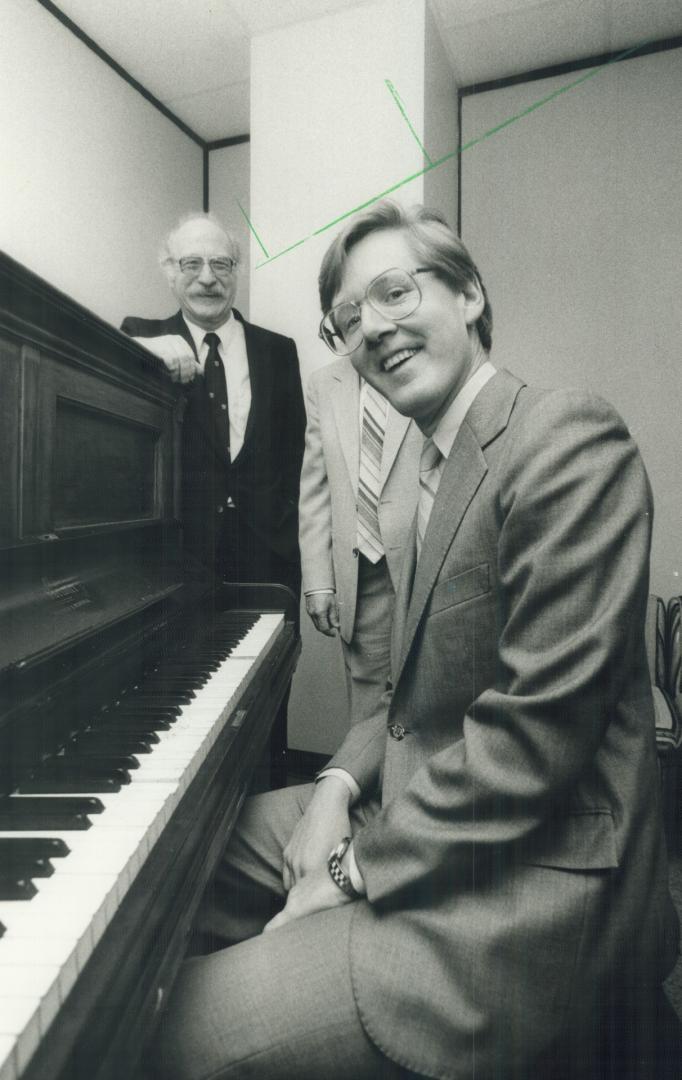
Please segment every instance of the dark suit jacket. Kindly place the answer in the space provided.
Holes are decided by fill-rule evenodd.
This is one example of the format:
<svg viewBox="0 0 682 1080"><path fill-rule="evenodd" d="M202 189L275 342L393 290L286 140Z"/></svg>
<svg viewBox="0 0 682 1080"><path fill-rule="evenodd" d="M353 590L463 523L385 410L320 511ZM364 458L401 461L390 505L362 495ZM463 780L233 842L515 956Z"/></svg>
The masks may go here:
<svg viewBox="0 0 682 1080"><path fill-rule="evenodd" d="M243 447L231 464L222 448L214 445L206 419L202 379L198 378L185 389L186 403L183 431L183 519L186 548L209 567L215 566L220 575L245 581L278 581L298 590L300 583L300 560L298 544L298 494L304 442L305 416L296 346L293 340L244 321L237 311L233 311L244 327L252 398ZM120 328L126 333L139 338L178 334L194 348L193 339L180 311L168 319L155 320L127 317ZM228 496L233 500L236 510L225 509Z"/></svg>
<svg viewBox="0 0 682 1080"><path fill-rule="evenodd" d="M392 656L393 686L377 716L354 726L330 764L350 771L365 794L380 789L383 808L355 837L354 850L370 903L356 903L351 928L352 981L360 1018L371 1039L386 1055L420 1074L458 1079L548 1075L535 1067L558 1047L586 1049L612 991L662 979L675 961L677 929L669 897L661 824L652 699L644 642L652 506L648 481L635 445L611 406L581 391L536 391L502 370L483 388L464 420L444 470L417 566L411 538L396 599Z"/></svg>

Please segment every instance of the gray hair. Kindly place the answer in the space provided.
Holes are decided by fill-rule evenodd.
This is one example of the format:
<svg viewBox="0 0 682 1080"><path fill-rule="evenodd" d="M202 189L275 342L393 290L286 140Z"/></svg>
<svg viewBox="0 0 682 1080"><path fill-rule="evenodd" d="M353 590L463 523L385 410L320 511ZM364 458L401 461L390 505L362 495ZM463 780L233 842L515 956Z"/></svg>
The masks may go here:
<svg viewBox="0 0 682 1080"><path fill-rule="evenodd" d="M239 242L233 234L227 229L219 218L213 212L205 212L193 211L183 215L164 237L159 249L158 260L159 264L167 275L173 258L170 251L172 241L177 232L188 223L196 221L202 221L211 223L224 234L229 244L232 256L237 264L239 264L241 255Z"/></svg>

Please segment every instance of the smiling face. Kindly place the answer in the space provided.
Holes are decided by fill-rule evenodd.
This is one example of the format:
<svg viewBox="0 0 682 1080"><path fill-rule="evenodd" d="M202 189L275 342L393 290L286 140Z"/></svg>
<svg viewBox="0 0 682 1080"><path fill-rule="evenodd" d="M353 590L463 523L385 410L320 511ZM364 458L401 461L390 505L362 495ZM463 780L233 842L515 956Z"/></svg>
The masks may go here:
<svg viewBox="0 0 682 1080"><path fill-rule="evenodd" d="M467 380L486 359L474 326L483 309L484 301L479 285L474 281L465 293L457 293L432 273L421 273L416 277L423 297L419 306L410 316L394 321L379 314L366 302L362 303L363 342L350 357L353 366L367 382L384 394L397 411L414 419L425 434L431 434L443 414ZM411 273L424 266L411 249L409 233L400 229L382 229L370 233L352 247L346 258L341 286L333 301L334 305L347 300L361 303L369 283L389 268L398 267Z"/></svg>
<svg viewBox="0 0 682 1080"><path fill-rule="evenodd" d="M233 257L233 252L229 239L215 223L209 220L191 220L182 226L170 237L169 254L175 260L191 256L199 256L205 260L200 274L194 278L184 274L175 261L169 274L170 287L180 304L183 314L190 320L206 330L213 330L222 325L228 318L234 301L237 283L236 272L225 279L216 277L206 260L217 257Z"/></svg>

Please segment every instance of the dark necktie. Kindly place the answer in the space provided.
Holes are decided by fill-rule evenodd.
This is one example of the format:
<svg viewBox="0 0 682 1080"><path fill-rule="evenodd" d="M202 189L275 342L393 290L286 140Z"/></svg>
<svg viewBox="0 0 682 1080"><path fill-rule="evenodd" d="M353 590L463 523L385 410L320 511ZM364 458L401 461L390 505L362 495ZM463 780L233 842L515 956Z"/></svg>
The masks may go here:
<svg viewBox="0 0 682 1080"><path fill-rule="evenodd" d="M226 381L224 367L218 351L219 339L217 334L210 332L205 335L204 342L209 346L204 368L204 380L207 399L207 409L210 423L212 427L215 444L229 456L229 413Z"/></svg>

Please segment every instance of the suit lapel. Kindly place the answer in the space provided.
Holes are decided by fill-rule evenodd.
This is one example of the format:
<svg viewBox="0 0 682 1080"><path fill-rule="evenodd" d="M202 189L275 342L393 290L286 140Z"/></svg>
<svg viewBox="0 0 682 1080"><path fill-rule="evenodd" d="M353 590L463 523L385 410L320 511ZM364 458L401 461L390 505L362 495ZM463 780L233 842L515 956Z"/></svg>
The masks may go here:
<svg viewBox="0 0 682 1080"><path fill-rule="evenodd" d="M381 489L385 485L394 463L399 449L404 439L410 423L410 418L397 413L395 409L389 406L381 460Z"/></svg>
<svg viewBox="0 0 682 1080"><path fill-rule="evenodd" d="M409 602L405 617L402 643L396 678L400 675L420 620L447 552L460 525L461 521L487 470L487 465L482 451L470 427L462 425L444 469L425 536L420 559L416 564ZM416 553L416 540L413 547Z"/></svg>
<svg viewBox="0 0 682 1080"><path fill-rule="evenodd" d="M254 339L254 328L233 308L233 314L242 324L244 330L251 394L251 402L245 430L243 443L240 455L246 446L256 425L256 413L258 408L263 406L262 396L265 390L265 384L262 377L264 367L267 363L267 347L261 343L258 347Z"/></svg>
<svg viewBox="0 0 682 1080"><path fill-rule="evenodd" d="M345 360L335 366L333 376L336 382L335 391L332 396L332 407L341 447L348 471L353 492L357 495L358 483L360 442L359 437L359 377L350 363Z"/></svg>
<svg viewBox="0 0 682 1080"><path fill-rule="evenodd" d="M458 433L444 469L425 536L421 556L416 566L416 527L414 523L396 601L396 614L394 630L394 646L398 661L394 669L396 683L403 669L417 629L446 556L465 514L488 470L484 449L506 426L516 398L523 383L505 371L499 371L483 388L473 403Z"/></svg>
<svg viewBox="0 0 682 1080"><path fill-rule="evenodd" d="M193 338L188 326L183 317L180 310L177 313L166 320L165 333L182 337L190 346L198 362L198 357L197 352Z"/></svg>

